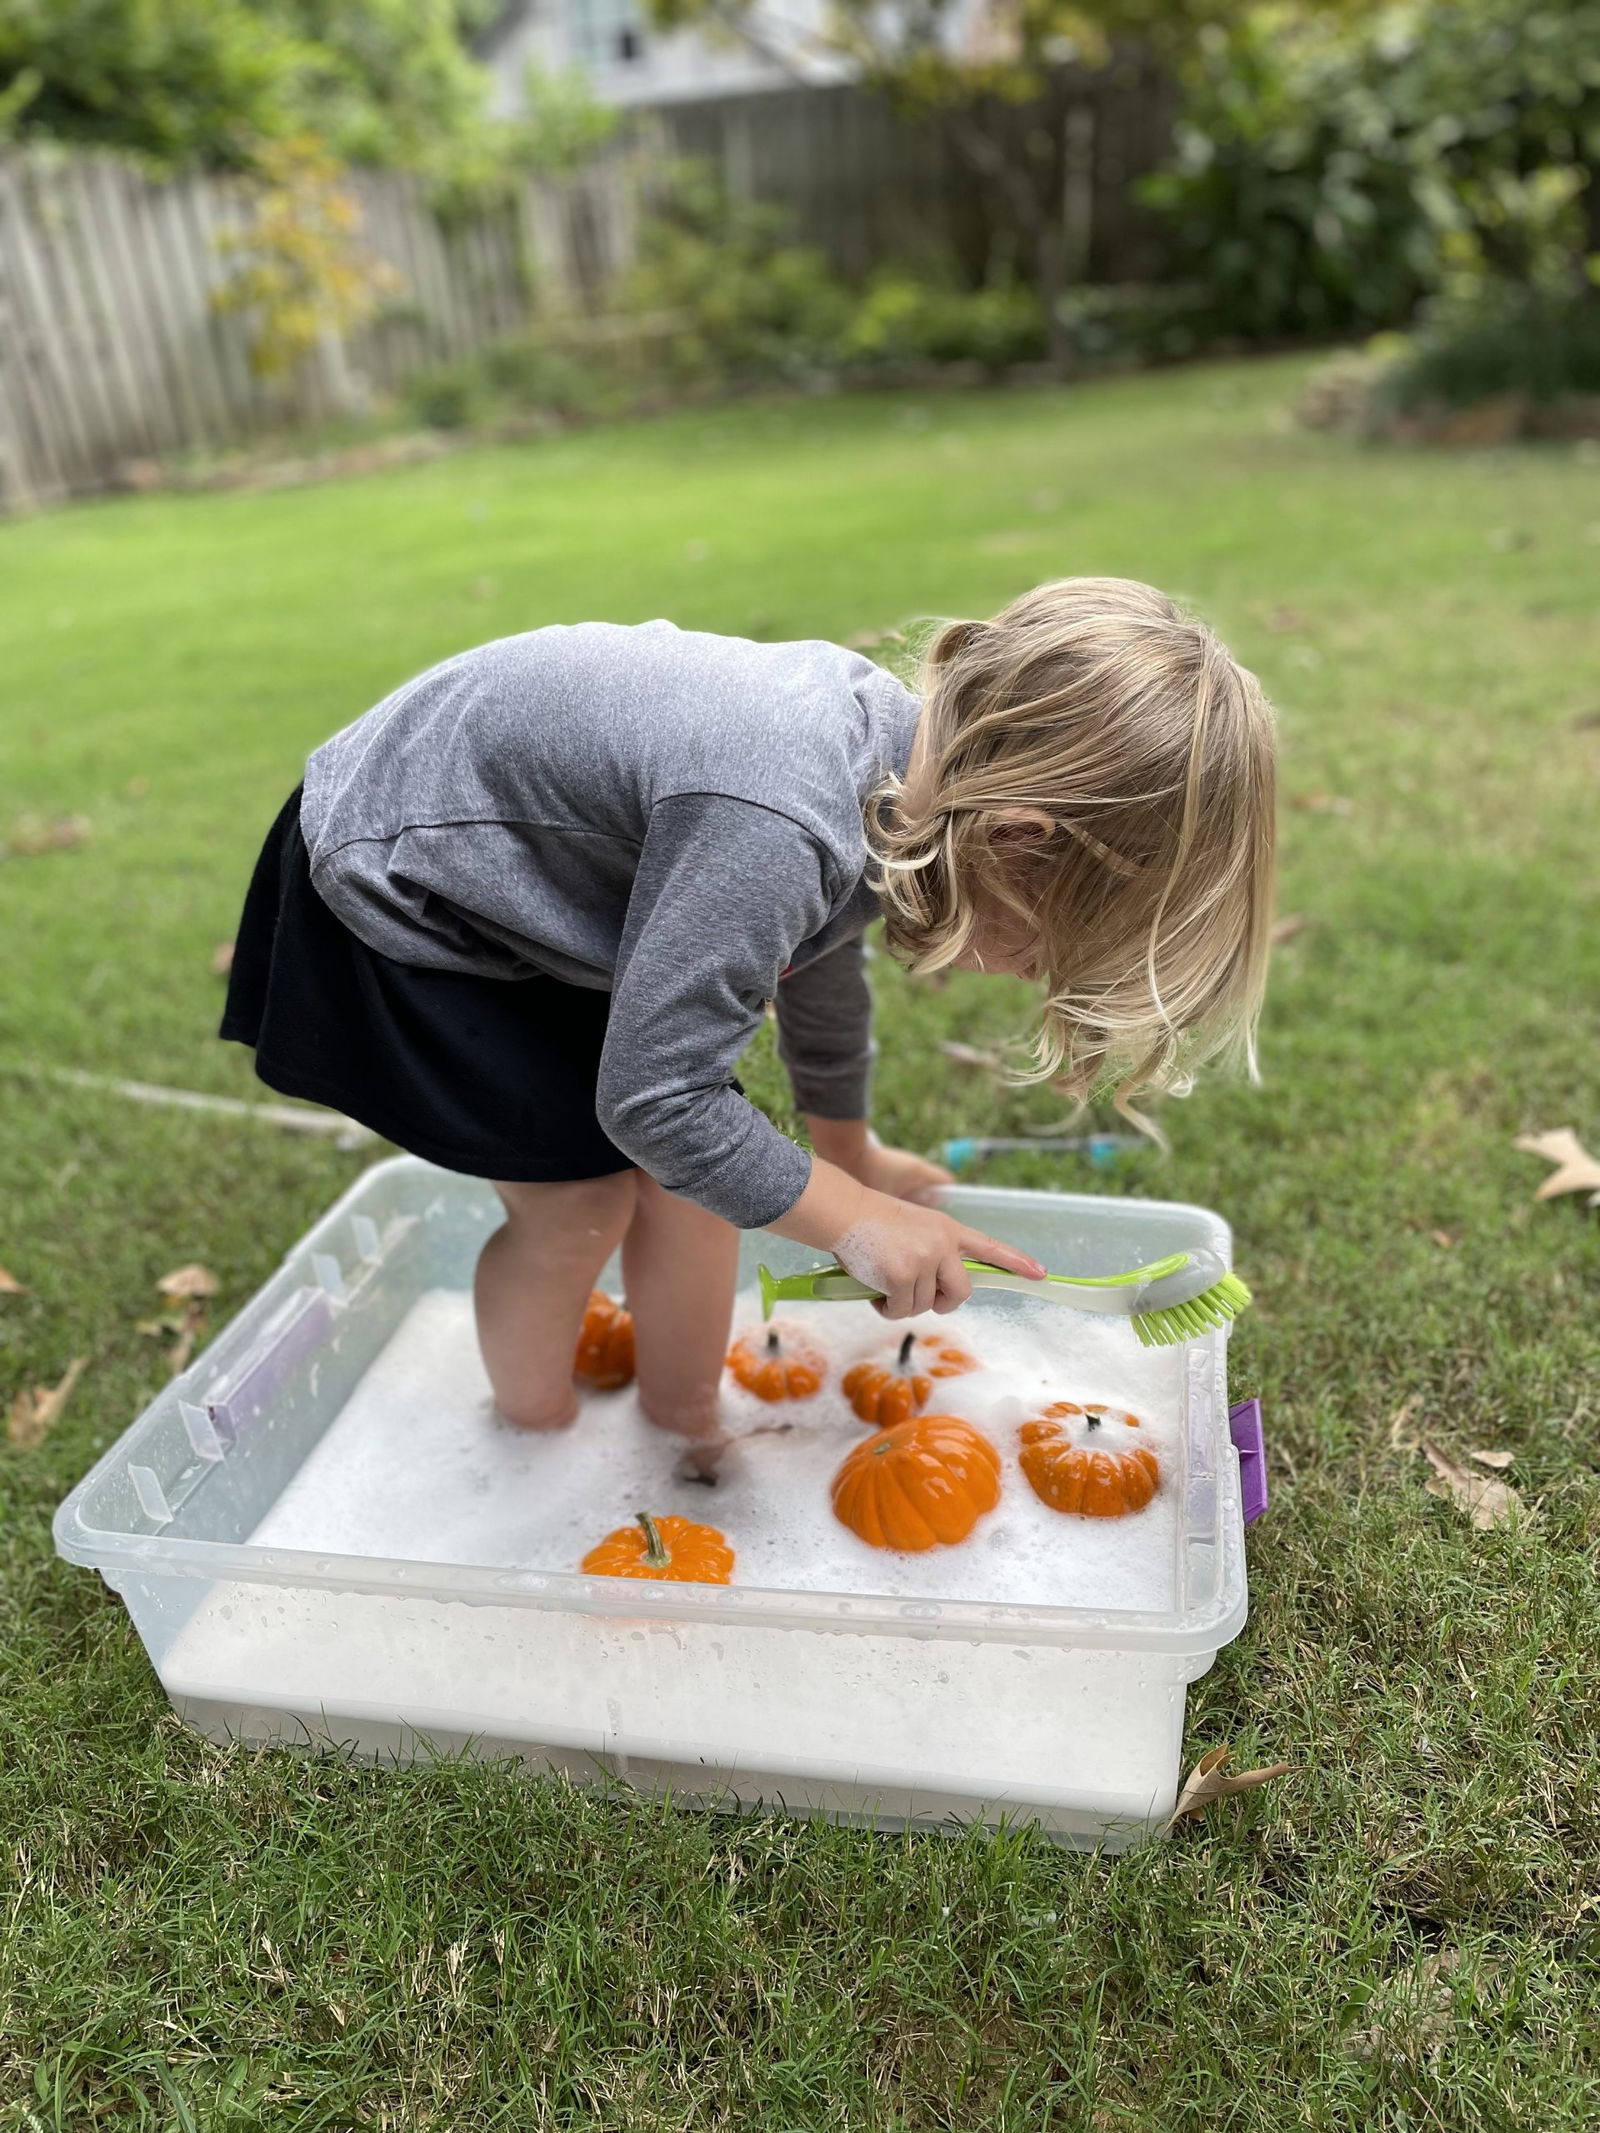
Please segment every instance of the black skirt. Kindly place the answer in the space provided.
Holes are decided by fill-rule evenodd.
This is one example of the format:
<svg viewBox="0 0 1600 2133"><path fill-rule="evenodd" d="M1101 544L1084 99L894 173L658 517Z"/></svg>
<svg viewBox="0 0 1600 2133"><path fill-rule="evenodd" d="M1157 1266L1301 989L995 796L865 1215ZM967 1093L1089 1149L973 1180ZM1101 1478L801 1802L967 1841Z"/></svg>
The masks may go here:
<svg viewBox="0 0 1600 2133"><path fill-rule="evenodd" d="M597 1123L595 1091L611 996L544 977L504 980L409 967L370 948L341 923L313 888L297 789L267 835L249 888L235 945L221 1036L254 1047L257 1075L273 1089L338 1109L409 1151L451 1170L490 1180L556 1182L607 1175L632 1167Z"/></svg>

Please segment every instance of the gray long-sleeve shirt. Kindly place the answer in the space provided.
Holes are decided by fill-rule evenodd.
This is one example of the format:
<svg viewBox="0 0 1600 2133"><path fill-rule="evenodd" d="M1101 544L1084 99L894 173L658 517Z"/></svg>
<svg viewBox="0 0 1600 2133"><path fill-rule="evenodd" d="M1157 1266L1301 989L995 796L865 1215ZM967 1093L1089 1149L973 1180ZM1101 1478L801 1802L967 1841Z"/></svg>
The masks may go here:
<svg viewBox="0 0 1600 2133"><path fill-rule="evenodd" d="M862 803L888 772L904 773L920 710L915 696L865 658L823 641L765 644L684 631L663 622L548 627L469 650L407 683L311 755L301 814L316 889L341 920L373 948L404 963L510 980L538 973L613 993L597 1093L599 1122L619 1148L650 1175L744 1228L766 1225L788 1210L808 1183L810 1159L733 1088L734 1068L769 999L777 1000L780 1046L801 1109L827 1118L865 1116L872 1045L861 935L877 906L866 882Z"/></svg>

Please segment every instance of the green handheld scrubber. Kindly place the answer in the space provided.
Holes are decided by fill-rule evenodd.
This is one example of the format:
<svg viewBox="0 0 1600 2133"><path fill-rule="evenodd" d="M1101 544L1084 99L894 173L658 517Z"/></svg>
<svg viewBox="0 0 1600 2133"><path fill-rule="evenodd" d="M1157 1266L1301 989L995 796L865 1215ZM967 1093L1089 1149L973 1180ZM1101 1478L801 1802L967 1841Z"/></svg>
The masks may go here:
<svg viewBox="0 0 1600 2133"><path fill-rule="evenodd" d="M979 1261L963 1260L976 1288L1002 1289L1055 1302L1086 1313L1130 1318L1140 1342L1147 1347L1169 1345L1202 1335L1229 1322L1251 1302L1250 1290L1213 1251L1198 1249L1177 1252L1126 1273L1098 1276L1049 1275L1035 1280ZM789 1276L774 1276L765 1265L758 1269L764 1316L769 1318L777 1301L838 1301L875 1299L881 1293L858 1281L836 1262Z"/></svg>

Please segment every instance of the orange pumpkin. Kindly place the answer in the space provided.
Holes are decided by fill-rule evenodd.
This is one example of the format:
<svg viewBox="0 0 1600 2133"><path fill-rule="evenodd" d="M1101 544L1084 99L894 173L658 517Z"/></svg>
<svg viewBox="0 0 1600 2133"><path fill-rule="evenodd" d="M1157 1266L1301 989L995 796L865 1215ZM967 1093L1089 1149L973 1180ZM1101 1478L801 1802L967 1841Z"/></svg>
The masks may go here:
<svg viewBox="0 0 1600 2133"><path fill-rule="evenodd" d="M1108 1407L1061 1401L1022 1425L1019 1434L1019 1465L1037 1497L1052 1509L1094 1517L1119 1517L1146 1507L1160 1483L1160 1467L1154 1450L1128 1432L1142 1428L1136 1416Z"/></svg>
<svg viewBox="0 0 1600 2133"><path fill-rule="evenodd" d="M886 1428L923 1411L932 1394L935 1381L969 1373L979 1367L976 1359L966 1351L935 1336L907 1333L891 1363L868 1360L855 1365L843 1375L842 1388L858 1418L875 1428Z"/></svg>
<svg viewBox="0 0 1600 2133"><path fill-rule="evenodd" d="M663 1580L728 1584L735 1561L735 1553L718 1530L674 1515L657 1518L639 1512L634 1523L612 1532L585 1555L580 1568L587 1574Z"/></svg>
<svg viewBox="0 0 1600 2133"><path fill-rule="evenodd" d="M811 1397L820 1390L827 1369L823 1352L793 1328L776 1324L764 1330L754 1329L739 1336L728 1353L727 1364L739 1384L768 1403Z"/></svg>
<svg viewBox="0 0 1600 2133"><path fill-rule="evenodd" d="M630 1313L614 1299L598 1289L591 1292L586 1309L575 1358L573 1375L582 1383L596 1390L615 1390L631 1383L635 1370L634 1322Z"/></svg>
<svg viewBox="0 0 1600 2133"><path fill-rule="evenodd" d="M836 1517L871 1546L906 1552L922 1552L936 1545L956 1545L968 1536L980 1517L995 1507L1000 1495L1000 1458L993 1444L969 1423L948 1415L926 1415L905 1420L862 1441L850 1452L833 1479L831 1494Z"/></svg>

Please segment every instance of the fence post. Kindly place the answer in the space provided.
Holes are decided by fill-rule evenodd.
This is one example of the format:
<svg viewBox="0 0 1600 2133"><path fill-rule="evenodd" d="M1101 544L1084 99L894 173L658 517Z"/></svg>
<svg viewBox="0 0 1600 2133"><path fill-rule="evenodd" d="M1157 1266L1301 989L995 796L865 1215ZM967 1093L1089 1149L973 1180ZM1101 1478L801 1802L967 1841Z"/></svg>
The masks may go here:
<svg viewBox="0 0 1600 2133"><path fill-rule="evenodd" d="M1088 278L1094 234L1094 188L1097 114L1093 103L1077 102L1070 106L1064 120L1063 193L1062 203L1065 277L1068 286L1081 284Z"/></svg>
<svg viewBox="0 0 1600 2133"><path fill-rule="evenodd" d="M0 512L29 510L37 501L30 481L19 429L11 404L4 374L0 369Z"/></svg>

